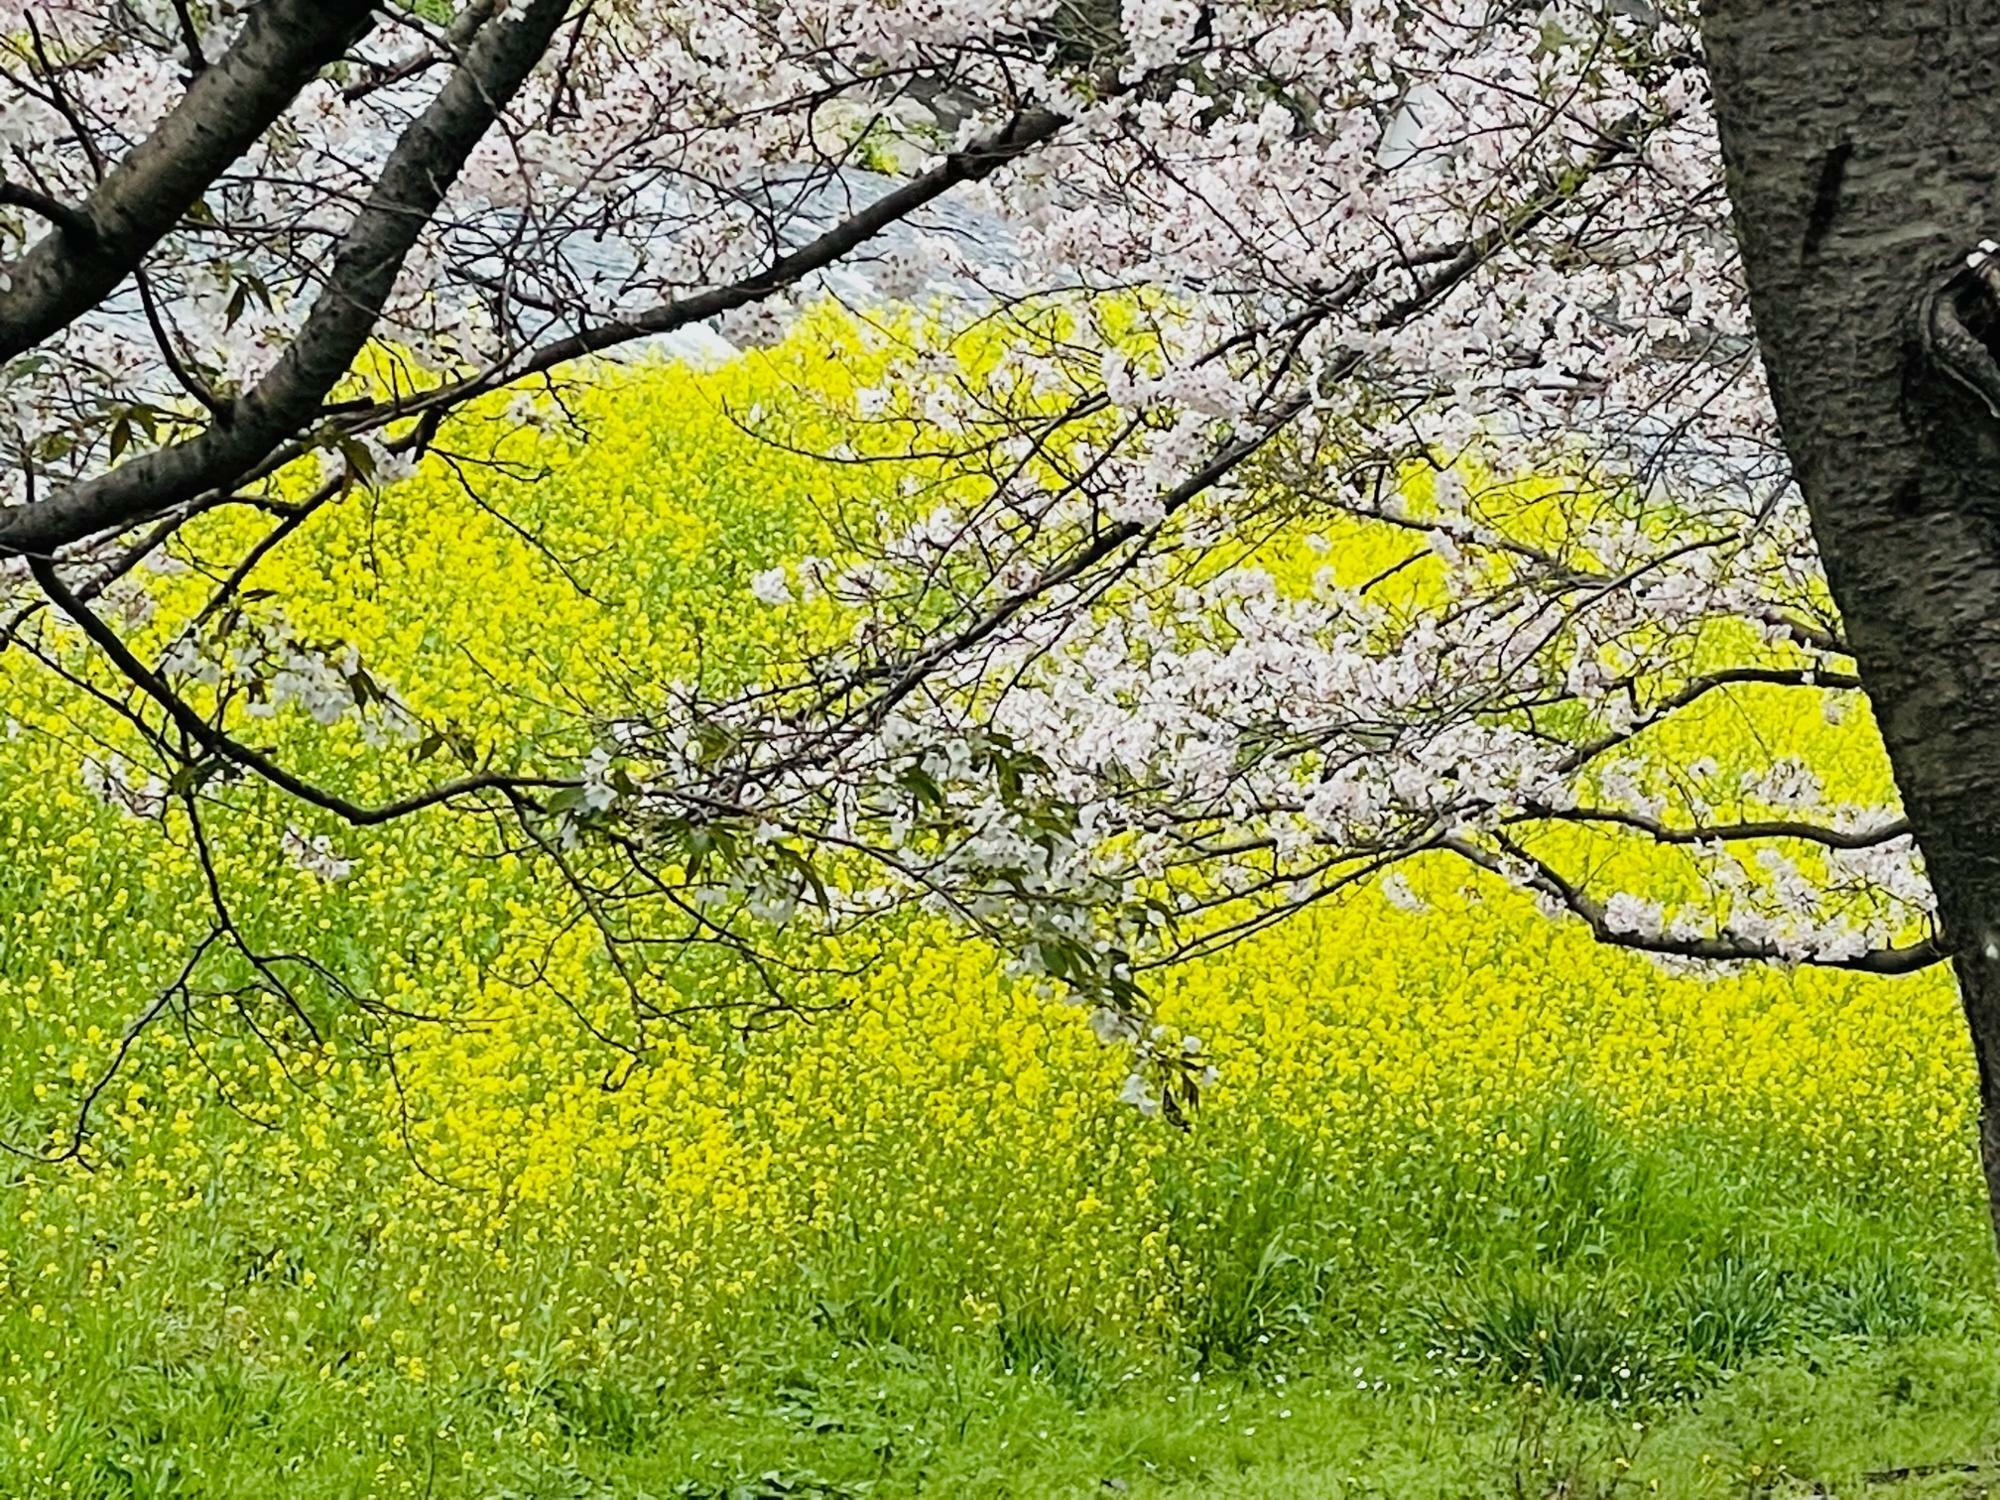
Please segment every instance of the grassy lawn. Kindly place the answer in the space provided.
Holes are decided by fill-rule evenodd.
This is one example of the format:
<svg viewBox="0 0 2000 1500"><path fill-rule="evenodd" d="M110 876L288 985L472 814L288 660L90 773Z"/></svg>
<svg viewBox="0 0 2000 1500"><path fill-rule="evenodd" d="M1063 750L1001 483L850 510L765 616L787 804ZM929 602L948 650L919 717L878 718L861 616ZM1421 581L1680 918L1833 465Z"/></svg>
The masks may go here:
<svg viewBox="0 0 2000 1500"><path fill-rule="evenodd" d="M1808 1348L1761 1362L1693 1401L1627 1407L1561 1398L1489 1381L1444 1379L1367 1354L1345 1369L1198 1378L1144 1371L1082 1395L1038 1374L870 1351L833 1363L745 1371L728 1394L660 1406L648 1392L580 1381L541 1392L534 1414L510 1413L503 1433L479 1391L305 1392L283 1378L223 1365L117 1384L119 1411L100 1427L80 1423L62 1465L24 1493L116 1496L427 1494L440 1496L653 1497L711 1500L915 1496L1106 1496L1320 1500L1324 1497L1613 1496L1974 1496L2000 1485L2000 1337L1913 1340L1881 1348Z"/></svg>

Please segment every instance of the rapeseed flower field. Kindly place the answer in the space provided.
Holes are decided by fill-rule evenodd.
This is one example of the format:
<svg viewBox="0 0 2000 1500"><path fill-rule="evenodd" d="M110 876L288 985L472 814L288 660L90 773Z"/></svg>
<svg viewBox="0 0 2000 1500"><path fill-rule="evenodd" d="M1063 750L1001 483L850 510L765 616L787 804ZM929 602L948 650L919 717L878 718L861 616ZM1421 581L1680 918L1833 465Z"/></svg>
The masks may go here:
<svg viewBox="0 0 2000 1500"><path fill-rule="evenodd" d="M1604 948L1456 863L1423 865L1169 974L1161 1017L1204 1041L1219 1077L1184 1135L1119 1103L1120 1063L1076 1012L1011 979L994 953L925 914L815 947L790 987L799 1014L749 1028L723 1002L754 999L741 968L691 955L676 980L690 1016L633 1069L596 1039L620 1004L599 943L493 831L447 814L357 831L246 789L201 830L236 916L266 950L313 954L375 1010L301 976L313 1029L265 1039L226 993L185 996L132 1036L208 928L193 829L127 779L129 739L83 643L50 631L42 651L1 656L0 1119L17 1147L62 1147L81 1101L118 1056L78 1162L6 1161L0 1219L0 1493L80 1495L1052 1494L1151 1485L1176 1465L1248 1464L1316 1390L1344 1422L1415 1429L1425 1391L1518 1438L1505 1463L1532 1467L1564 1442L1642 1471L1651 1450L1613 1445L1791 1352L1984 1337L1990 1270L1972 1136L1972 1070L1947 977L1680 971ZM667 366L611 374L568 398L582 435L499 406L481 416L494 462L475 477L433 461L382 500L359 488L259 566L299 639L346 643L413 708L482 744L582 752L578 719L694 669L747 678L812 625L753 596L758 571L824 546L828 507L882 482L747 435L746 414L780 414L802 449L831 444L861 357L822 319L779 348L704 374ZM1748 689L1677 726L1713 757L1791 749L1835 786L1878 787L1885 773L1865 715L1834 726ZM421 784L435 769L353 719L327 730L287 707L267 732L301 770L372 798ZM1131 1391L1180 1392L1186 1422L1092 1432L1076 1470L1030 1478L1032 1433L1121 1407ZM132 639L158 652L209 593L196 552L116 597ZM1793 1462L1760 1439L1719 1456L1676 1451L1654 1471L1690 1493L1744 1493ZM1481 1491L1442 1459L1400 1493ZM950 1421L991 1468L952 1470Z"/></svg>

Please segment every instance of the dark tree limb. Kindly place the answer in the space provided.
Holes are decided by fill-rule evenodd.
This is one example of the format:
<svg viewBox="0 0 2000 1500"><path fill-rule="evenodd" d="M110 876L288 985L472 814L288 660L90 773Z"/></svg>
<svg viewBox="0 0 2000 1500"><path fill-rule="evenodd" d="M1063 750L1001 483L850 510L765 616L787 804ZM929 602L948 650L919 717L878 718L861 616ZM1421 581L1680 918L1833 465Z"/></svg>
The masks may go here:
<svg viewBox="0 0 2000 1500"><path fill-rule="evenodd" d="M1712 694L1736 686L1771 686L1834 690L1858 690L1864 685L1856 674L1807 668L1741 666L1724 668L1693 677L1659 701L1646 706L1636 722L1624 730L1611 731L1580 744L1557 764L1558 771L1573 772Z"/></svg>
<svg viewBox="0 0 2000 1500"><path fill-rule="evenodd" d="M54 226L68 243L80 249L87 249L96 239L96 229L88 215L76 207L27 185L10 180L0 180L0 204L21 208L36 215Z"/></svg>
<svg viewBox="0 0 2000 1500"><path fill-rule="evenodd" d="M575 785L574 779L519 777L493 772L478 773L383 804L365 806L304 780L261 752L234 739L193 709L155 672L138 659L127 644L63 583L51 561L30 555L29 569L52 603L109 658L118 671L164 710L174 727L205 752L252 773L290 795L361 827L383 824L453 800L486 791L504 791L516 794L535 788L557 788Z"/></svg>
<svg viewBox="0 0 2000 1500"><path fill-rule="evenodd" d="M1717 824L1670 825L1657 818L1622 809L1595 807L1557 808L1531 805L1518 815L1517 821L1560 822L1617 827L1639 832L1658 843L1679 846L1784 839L1813 843L1829 849L1852 851L1873 848L1910 835L1909 820L1900 818L1870 827L1846 830L1801 820L1773 819Z"/></svg>
<svg viewBox="0 0 2000 1500"><path fill-rule="evenodd" d="M1605 905L1555 867L1504 835L1496 838L1505 853L1497 854L1463 837L1446 836L1435 845L1513 883L1520 884L1520 872L1525 868L1528 884L1551 897L1585 924L1601 944L1660 956L1714 963L1773 963L1786 966L1821 967L1878 975L1908 975L1949 960L1951 954L1936 938L1907 946L1873 949L1850 955L1798 954L1759 940L1728 935L1685 937L1629 931L1612 923Z"/></svg>
<svg viewBox="0 0 2000 1500"><path fill-rule="evenodd" d="M87 313L126 278L221 174L282 114L302 87L367 31L373 0L266 0L251 9L238 40L219 61L201 70L185 95L145 140L108 172L85 203L56 222L58 230L34 244L11 268L11 284L0 296L0 360L12 359Z"/></svg>
<svg viewBox="0 0 2000 1500"><path fill-rule="evenodd" d="M327 281L299 331L271 371L196 437L152 452L36 502L0 513L0 553L46 557L63 545L135 522L238 480L315 421L325 400L369 340L407 256L474 149L529 75L572 10L573 0L534 0L503 23L482 28L462 63L421 116L399 138L362 209L342 240ZM202 80L224 74L230 65L226 56Z"/></svg>

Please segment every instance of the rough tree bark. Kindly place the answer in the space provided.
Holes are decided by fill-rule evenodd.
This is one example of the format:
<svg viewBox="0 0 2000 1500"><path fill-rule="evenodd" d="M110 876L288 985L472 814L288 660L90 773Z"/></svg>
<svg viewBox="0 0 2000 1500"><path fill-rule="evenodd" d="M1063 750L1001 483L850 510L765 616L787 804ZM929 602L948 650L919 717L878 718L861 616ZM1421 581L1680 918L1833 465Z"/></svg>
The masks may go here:
<svg viewBox="0 0 2000 1500"><path fill-rule="evenodd" d="M2000 261L1989 276L1967 266L1985 237L2000 238L2000 7L1983 0L1708 0L1703 27L1731 195L1758 334L1783 431L1838 606L1935 891L1977 1062L1981 1110L1980 1145L1996 1232L2000 1236L2000 362Z"/></svg>

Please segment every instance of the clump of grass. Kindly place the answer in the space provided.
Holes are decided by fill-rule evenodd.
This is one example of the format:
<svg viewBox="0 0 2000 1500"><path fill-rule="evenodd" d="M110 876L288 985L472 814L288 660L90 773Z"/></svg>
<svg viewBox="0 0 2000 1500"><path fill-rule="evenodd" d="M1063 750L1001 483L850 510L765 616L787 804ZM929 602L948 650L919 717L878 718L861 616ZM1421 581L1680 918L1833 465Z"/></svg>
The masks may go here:
<svg viewBox="0 0 2000 1500"><path fill-rule="evenodd" d="M1429 1313L1429 1336L1456 1361L1475 1369L1559 1395L1586 1400L1630 1400L1654 1384L1657 1349L1639 1305L1598 1284L1571 1277L1521 1270L1468 1280L1437 1299Z"/></svg>
<svg viewBox="0 0 2000 1500"><path fill-rule="evenodd" d="M1100 1386L1099 1362L1073 1330L1057 1316L1027 1308L1004 1307L993 1331L1005 1369L1011 1373L1026 1374L1045 1381L1072 1405L1081 1405L1093 1398Z"/></svg>
<svg viewBox="0 0 2000 1500"><path fill-rule="evenodd" d="M1770 1260L1731 1253L1709 1262L1694 1265L1651 1304L1649 1320L1666 1346L1677 1351L1694 1372L1731 1373L1779 1345L1789 1326L1797 1326L1786 1298L1786 1272Z"/></svg>

